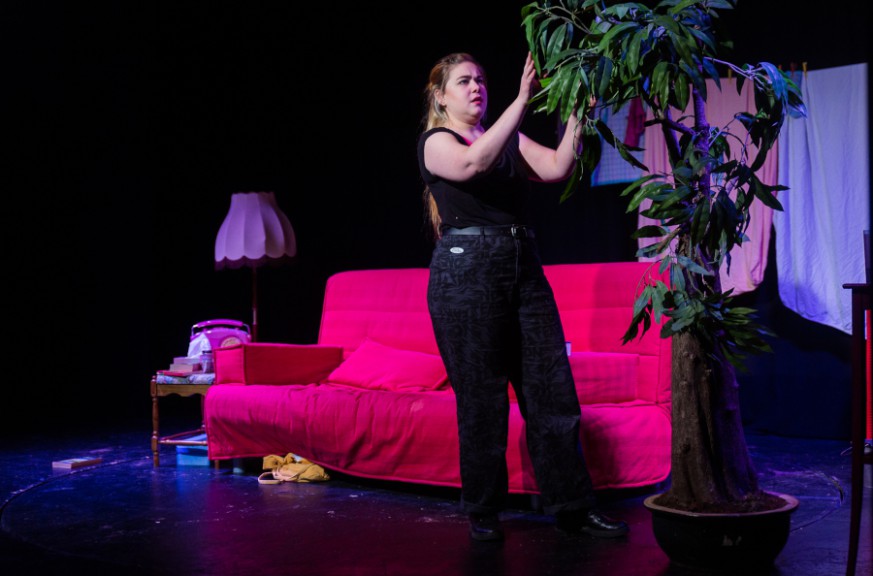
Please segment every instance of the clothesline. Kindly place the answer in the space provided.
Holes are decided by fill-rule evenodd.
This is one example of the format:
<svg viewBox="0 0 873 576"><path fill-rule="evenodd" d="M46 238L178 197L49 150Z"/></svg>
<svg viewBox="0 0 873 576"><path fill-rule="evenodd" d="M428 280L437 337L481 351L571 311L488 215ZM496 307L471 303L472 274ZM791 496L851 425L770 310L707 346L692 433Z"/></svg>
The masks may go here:
<svg viewBox="0 0 873 576"><path fill-rule="evenodd" d="M797 63L793 61L789 63L789 70L793 75L797 70ZM801 69L804 76L808 73L808 62L805 61L801 63ZM726 71L727 77L730 81L733 77L733 69L728 66ZM783 70L783 65L780 64L776 66L779 70Z"/></svg>

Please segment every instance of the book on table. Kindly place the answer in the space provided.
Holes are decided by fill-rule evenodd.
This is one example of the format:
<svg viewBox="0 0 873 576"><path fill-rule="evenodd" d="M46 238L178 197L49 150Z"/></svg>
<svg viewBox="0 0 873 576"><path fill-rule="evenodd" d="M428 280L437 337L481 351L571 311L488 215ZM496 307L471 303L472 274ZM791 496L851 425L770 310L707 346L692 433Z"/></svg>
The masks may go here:
<svg viewBox="0 0 873 576"><path fill-rule="evenodd" d="M172 363L169 367L170 371L182 373L189 374L200 371L200 365L194 365L180 364Z"/></svg>
<svg viewBox="0 0 873 576"><path fill-rule="evenodd" d="M194 372L187 370L158 370L157 373L159 375L176 378L180 378L185 379L189 376L193 375Z"/></svg>
<svg viewBox="0 0 873 576"><path fill-rule="evenodd" d="M169 366L169 371L182 374L190 374L200 372L202 371L202 365L199 357L192 357L183 356L179 357L174 357L172 362Z"/></svg>
<svg viewBox="0 0 873 576"><path fill-rule="evenodd" d="M189 374L191 373L198 372L202 369L200 363L194 364L178 363L174 362L170 364L169 369L171 371L185 373Z"/></svg>

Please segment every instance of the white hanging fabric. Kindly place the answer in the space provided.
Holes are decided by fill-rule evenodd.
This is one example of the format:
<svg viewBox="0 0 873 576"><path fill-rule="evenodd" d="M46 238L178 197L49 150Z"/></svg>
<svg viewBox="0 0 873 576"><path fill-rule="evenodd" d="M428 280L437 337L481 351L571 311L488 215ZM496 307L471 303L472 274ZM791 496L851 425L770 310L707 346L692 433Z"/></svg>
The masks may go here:
<svg viewBox="0 0 873 576"><path fill-rule="evenodd" d="M801 85L808 118L788 118L780 138L779 181L790 189L778 196L785 210L773 214L779 295L785 306L807 319L851 334L851 293L842 287L845 283L864 283L863 231L870 228L869 121L867 78L867 63L806 72Z"/></svg>

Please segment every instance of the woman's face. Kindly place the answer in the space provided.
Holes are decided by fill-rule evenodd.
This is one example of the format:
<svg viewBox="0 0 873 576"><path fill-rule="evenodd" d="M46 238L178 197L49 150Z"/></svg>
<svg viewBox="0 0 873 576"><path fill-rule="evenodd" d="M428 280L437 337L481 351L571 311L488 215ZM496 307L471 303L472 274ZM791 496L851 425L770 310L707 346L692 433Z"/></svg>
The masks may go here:
<svg viewBox="0 0 873 576"><path fill-rule="evenodd" d="M449 116L473 124L478 123L484 115L487 107L487 91L484 75L479 67L471 62L463 62L454 66L449 73L445 88L440 97L440 104L444 106Z"/></svg>

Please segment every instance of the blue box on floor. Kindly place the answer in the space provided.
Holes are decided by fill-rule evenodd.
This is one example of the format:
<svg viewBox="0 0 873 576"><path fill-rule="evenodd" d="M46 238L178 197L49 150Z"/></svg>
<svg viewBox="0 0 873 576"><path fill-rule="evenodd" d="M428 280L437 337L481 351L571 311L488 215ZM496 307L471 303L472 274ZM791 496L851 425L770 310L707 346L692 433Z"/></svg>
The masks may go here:
<svg viewBox="0 0 873 576"><path fill-rule="evenodd" d="M176 462L177 466L209 466L208 453L207 446L176 446ZM206 440L206 433L201 435L193 436L188 439L196 441Z"/></svg>

